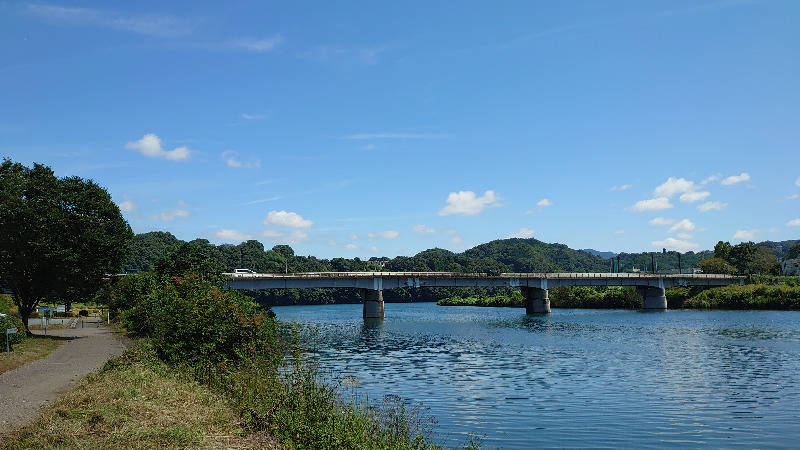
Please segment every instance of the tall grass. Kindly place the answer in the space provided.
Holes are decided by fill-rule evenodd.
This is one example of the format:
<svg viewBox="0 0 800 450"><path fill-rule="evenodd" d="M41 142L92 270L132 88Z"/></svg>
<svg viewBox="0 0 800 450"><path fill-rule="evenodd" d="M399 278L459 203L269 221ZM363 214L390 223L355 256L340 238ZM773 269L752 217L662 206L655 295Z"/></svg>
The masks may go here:
<svg viewBox="0 0 800 450"><path fill-rule="evenodd" d="M296 449L408 449L437 448L432 439L432 422L423 418L419 409L394 396L387 396L376 402L359 392L357 380L329 380L322 377L316 367L305 358L296 327L282 333L280 324L271 312L235 291L220 290L211 283L195 277L175 278L166 283L134 279L148 274L127 276L116 295L119 305L126 305L121 314L124 325L149 341L156 355L172 369L224 396L239 413L245 427L252 433L270 432L285 446ZM118 292L135 292L134 298L122 297Z"/></svg>

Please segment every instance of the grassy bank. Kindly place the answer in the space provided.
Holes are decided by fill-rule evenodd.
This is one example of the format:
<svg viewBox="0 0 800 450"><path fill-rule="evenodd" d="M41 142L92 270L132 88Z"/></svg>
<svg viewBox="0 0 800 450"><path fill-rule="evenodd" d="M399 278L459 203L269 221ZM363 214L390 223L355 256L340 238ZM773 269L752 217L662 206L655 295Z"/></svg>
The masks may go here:
<svg viewBox="0 0 800 450"><path fill-rule="evenodd" d="M170 448L270 448L268 439L259 441L259 435L251 435L244 430L235 410L229 407L225 398L159 361L152 347L140 342L120 357L110 362L100 371L84 379L78 387L46 408L36 420L12 434L0 437L4 449L59 448L87 449Z"/></svg>
<svg viewBox="0 0 800 450"><path fill-rule="evenodd" d="M54 351L65 339L60 337L35 335L23 340L19 343L13 345L13 351L6 354L5 337L3 334L2 339L0 358L0 374L11 370L38 359L45 357Z"/></svg>
<svg viewBox="0 0 800 450"><path fill-rule="evenodd" d="M125 328L137 337L137 344L50 408L36 423L6 437L6 448L188 448L399 449L438 448L432 441L432 422L420 414L420 409L394 396L372 399L360 393L356 379L334 380L322 378L312 363L306 360L295 328L277 321L272 313L236 291L219 290L213 283L196 277L165 279L145 274L126 277L115 286L110 305Z"/></svg>

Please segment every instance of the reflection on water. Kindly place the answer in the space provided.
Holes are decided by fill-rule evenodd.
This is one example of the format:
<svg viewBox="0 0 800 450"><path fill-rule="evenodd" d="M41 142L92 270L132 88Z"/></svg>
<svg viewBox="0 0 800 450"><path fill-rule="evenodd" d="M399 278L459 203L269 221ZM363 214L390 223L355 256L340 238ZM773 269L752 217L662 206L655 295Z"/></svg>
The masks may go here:
<svg viewBox="0 0 800 450"><path fill-rule="evenodd" d="M619 310L554 310L550 316L526 316L521 309L446 307L424 304L386 304L386 320L363 321L359 305L334 305L273 308L280 319L298 321L310 351L336 378L358 377L361 388L372 395L396 394L414 403L421 402L438 421L437 435L443 444L455 446L466 440L469 432L485 435L484 446L504 448L614 446L634 447L699 446L789 447L800 438L800 312L743 312L669 311L655 315Z"/></svg>

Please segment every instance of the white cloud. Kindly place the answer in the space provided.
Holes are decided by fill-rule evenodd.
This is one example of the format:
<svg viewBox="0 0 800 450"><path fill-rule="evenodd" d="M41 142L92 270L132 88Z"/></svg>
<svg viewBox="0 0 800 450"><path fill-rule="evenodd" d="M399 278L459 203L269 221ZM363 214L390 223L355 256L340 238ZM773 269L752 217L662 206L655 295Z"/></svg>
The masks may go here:
<svg viewBox="0 0 800 450"><path fill-rule="evenodd" d="M623 229L619 229L614 232L614 234L625 234L625 230Z"/></svg>
<svg viewBox="0 0 800 450"><path fill-rule="evenodd" d="M368 236L369 238L378 239L398 239L402 236L398 231L394 230L387 230L385 231L380 231L373 233L369 233Z"/></svg>
<svg viewBox="0 0 800 450"><path fill-rule="evenodd" d="M251 239L251 235L236 230L228 229L220 229L215 232L214 236L220 240L229 241L245 241Z"/></svg>
<svg viewBox="0 0 800 450"><path fill-rule="evenodd" d="M350 244L346 244L343 248L348 251L354 251L359 249L360 248L356 245L351 243Z"/></svg>
<svg viewBox="0 0 800 450"><path fill-rule="evenodd" d="M226 163L229 167L236 168L256 168L260 167L260 161L257 159L251 158L248 162L244 163L237 159L239 153L233 150L228 150L222 153L221 157Z"/></svg>
<svg viewBox="0 0 800 450"><path fill-rule="evenodd" d="M538 202L537 201L537 206L539 206L541 208L552 206L552 202L548 199L547 198L543 198L543 199Z"/></svg>
<svg viewBox="0 0 800 450"><path fill-rule="evenodd" d="M693 242L671 238L668 238L662 241L654 241L651 243L653 247L658 249L665 248L672 251L685 252L699 248L698 244Z"/></svg>
<svg viewBox="0 0 800 450"><path fill-rule="evenodd" d="M718 180L721 177L718 175L713 175L705 179L701 182L701 185L704 185Z"/></svg>
<svg viewBox="0 0 800 450"><path fill-rule="evenodd" d="M693 231L696 227L694 223L693 223L688 219L684 219L674 224L674 225L668 229L668 233L672 233L683 232Z"/></svg>
<svg viewBox="0 0 800 450"><path fill-rule="evenodd" d="M172 150L164 150L161 139L156 134L145 134L143 138L137 141L131 141L126 144L125 148L140 152L142 155L153 158L163 158L174 161L182 161L190 159L192 151L187 147L177 147Z"/></svg>
<svg viewBox="0 0 800 450"><path fill-rule="evenodd" d="M126 200L118 204L118 206L121 212L125 213L134 211L137 207L137 205L131 201L130 200Z"/></svg>
<svg viewBox="0 0 800 450"><path fill-rule="evenodd" d="M670 198L680 193L688 193L696 190L696 186L694 182L688 181L683 178L677 179L670 176L666 182L657 187L654 191L655 197L665 197Z"/></svg>
<svg viewBox="0 0 800 450"><path fill-rule="evenodd" d="M292 231L291 233L286 233L274 230L265 230L260 234L264 237L270 238L275 243L297 244L311 240L311 238L306 233L299 230Z"/></svg>
<svg viewBox="0 0 800 450"><path fill-rule="evenodd" d="M749 241L754 240L756 235L759 231L757 228L752 230L737 230L732 239L735 240Z"/></svg>
<svg viewBox="0 0 800 450"><path fill-rule="evenodd" d="M462 215L476 215L482 212L488 206L500 206L498 202L502 199L492 190L487 190L482 197L477 197L473 191L462 191L450 193L446 201L449 204L442 209L437 213L441 216L453 215L455 214Z"/></svg>
<svg viewBox="0 0 800 450"><path fill-rule="evenodd" d="M534 235L534 231L533 229L529 229L522 227L524 228L521 228L516 232L506 237L506 239L511 238L521 238L525 239L532 238Z"/></svg>
<svg viewBox="0 0 800 450"><path fill-rule="evenodd" d="M652 219L648 222L650 225L659 226L664 226L673 225L676 221L676 219L670 219L659 217L657 217Z"/></svg>
<svg viewBox="0 0 800 450"><path fill-rule="evenodd" d="M185 218L191 216L191 212L186 210L174 210L162 213L158 216L153 216L152 219L154 220L171 221L177 218Z"/></svg>
<svg viewBox="0 0 800 450"><path fill-rule="evenodd" d="M193 33L197 21L188 21L177 17L161 14L153 14L127 15L123 13L95 9L29 4L27 11L51 21L74 26L98 26L163 38L174 38L184 36Z"/></svg>
<svg viewBox="0 0 800 450"><path fill-rule="evenodd" d="M705 200L711 193L707 191L693 191L682 194L679 198L681 202L688 203L693 203L699 201Z"/></svg>
<svg viewBox="0 0 800 450"><path fill-rule="evenodd" d="M685 240L692 239L694 236L692 234L686 233L680 233L676 236L680 239Z"/></svg>
<svg viewBox="0 0 800 450"><path fill-rule="evenodd" d="M270 38L254 39L239 39L231 41L222 47L228 47L232 49L239 49L258 52L263 52L272 50L280 44L283 40L283 35L277 35Z"/></svg>
<svg viewBox="0 0 800 450"><path fill-rule="evenodd" d="M786 200L792 200L796 199L800 197L800 194L794 194L787 196L783 199Z"/></svg>
<svg viewBox="0 0 800 450"><path fill-rule="evenodd" d="M800 218L796 219L793 219L786 223L786 226L792 227L796 226L800 226Z"/></svg>
<svg viewBox="0 0 800 450"><path fill-rule="evenodd" d="M739 175L730 176L722 180L721 184L726 186L731 185L750 180L750 177L748 173L743 173Z"/></svg>
<svg viewBox="0 0 800 450"><path fill-rule="evenodd" d="M245 113L241 114L241 117L247 120L263 120L267 118L267 114L250 114Z"/></svg>
<svg viewBox="0 0 800 450"><path fill-rule="evenodd" d="M297 213L284 211L276 211L274 210L269 212L263 221L264 225L274 225L295 228L311 228L313 225L313 221L304 219L299 215Z"/></svg>
<svg viewBox="0 0 800 450"><path fill-rule="evenodd" d="M461 237L455 236L450 239L450 243L452 244L456 244L457 245L463 243L463 239Z"/></svg>
<svg viewBox="0 0 800 450"><path fill-rule="evenodd" d="M652 199L640 201L633 205L632 209L637 212L652 211L658 211L671 208L675 207L672 205L667 197L660 197Z"/></svg>
<svg viewBox="0 0 800 450"><path fill-rule="evenodd" d="M795 181L795 185L799 187L800 187L800 178L799 178Z"/></svg>
<svg viewBox="0 0 800 450"><path fill-rule="evenodd" d="M425 225L415 225L413 229L414 233L427 234L432 234L437 232L437 230L433 228L430 228Z"/></svg>
<svg viewBox="0 0 800 450"><path fill-rule="evenodd" d="M616 185L611 187L609 190L614 191L621 191L626 190L632 187L632 185L628 184L623 184L625 185L616 186Z"/></svg>
<svg viewBox="0 0 800 450"><path fill-rule="evenodd" d="M702 212L706 212L712 210L720 210L724 209L727 205L727 203L716 201L710 201L712 202L707 202L700 205L696 208Z"/></svg>
<svg viewBox="0 0 800 450"><path fill-rule="evenodd" d="M437 139L446 137L445 135L429 133L396 133L388 132L386 133L368 133L345 136L342 139L355 140L389 139Z"/></svg>

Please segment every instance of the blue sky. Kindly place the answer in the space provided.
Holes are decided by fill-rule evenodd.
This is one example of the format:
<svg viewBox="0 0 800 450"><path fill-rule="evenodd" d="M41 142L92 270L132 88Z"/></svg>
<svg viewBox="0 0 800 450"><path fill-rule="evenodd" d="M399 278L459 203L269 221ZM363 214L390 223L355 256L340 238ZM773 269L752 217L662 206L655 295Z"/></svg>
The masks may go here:
<svg viewBox="0 0 800 450"><path fill-rule="evenodd" d="M434 246L458 252L493 239L524 237L581 248L620 252L711 250L716 242L800 239L800 3L794 0L574 1L245 2L0 2L0 155L28 165L36 162L51 166L59 176L76 175L106 186L136 233L165 230L184 240L205 238L216 244L255 239L267 246L290 244L298 254L325 258L411 255Z"/></svg>

